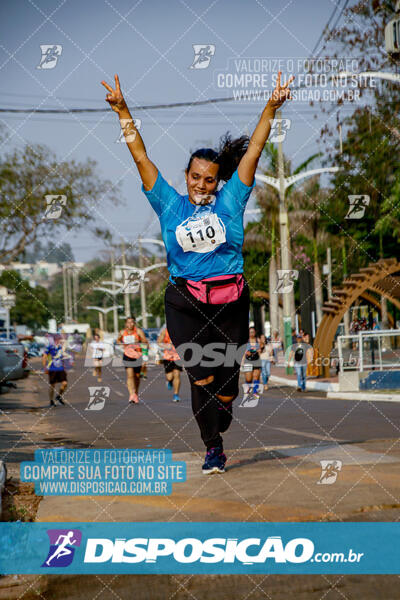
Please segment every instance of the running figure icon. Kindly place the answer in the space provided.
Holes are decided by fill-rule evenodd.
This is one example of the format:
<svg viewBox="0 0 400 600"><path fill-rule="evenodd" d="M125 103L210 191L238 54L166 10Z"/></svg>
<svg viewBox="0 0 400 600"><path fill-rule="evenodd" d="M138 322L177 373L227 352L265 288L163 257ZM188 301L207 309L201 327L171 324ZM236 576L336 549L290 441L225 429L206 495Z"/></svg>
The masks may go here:
<svg viewBox="0 0 400 600"><path fill-rule="evenodd" d="M57 547L55 551L48 559L45 563L48 566L50 566L50 562L56 558L58 559L65 556L73 554L73 550L66 546L72 545L77 543L78 541L77 539L73 539L74 533L71 529L67 534L64 535L60 534L55 543Z"/></svg>

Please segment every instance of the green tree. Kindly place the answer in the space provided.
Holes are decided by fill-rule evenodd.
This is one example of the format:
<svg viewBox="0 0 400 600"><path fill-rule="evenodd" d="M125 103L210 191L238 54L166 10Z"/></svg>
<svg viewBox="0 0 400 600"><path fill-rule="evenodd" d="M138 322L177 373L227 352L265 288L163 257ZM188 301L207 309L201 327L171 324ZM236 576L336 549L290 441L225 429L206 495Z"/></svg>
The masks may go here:
<svg viewBox="0 0 400 600"><path fill-rule="evenodd" d="M64 242L58 245L50 241L46 245L42 244L40 240L36 240L32 247L26 248L24 250L16 259L21 262L30 263L34 263L40 260L43 260L50 263L56 263L60 264L64 262L74 262L74 255L71 246L68 242Z"/></svg>
<svg viewBox="0 0 400 600"><path fill-rule="evenodd" d="M18 273L10 270L11 271L3 271L0 276L0 285L5 286L16 295L16 302L15 307L11 309L10 316L11 321L21 325L26 325L33 329L47 328L48 320L54 317L49 307L49 298L48 291L44 288L40 286L32 288L26 280L22 279Z"/></svg>
<svg viewBox="0 0 400 600"><path fill-rule="evenodd" d="M16 149L0 158L0 192L2 199L0 206L0 261L7 262L14 260L40 236L50 240L59 238L63 231L80 229L91 230L97 237L110 238L110 234L107 229L101 229L95 225L96 204L107 201L117 204L118 196L114 187L108 180L102 180L96 171L96 162L89 159L84 162L70 161L60 161L55 154L45 145L27 145L22 149ZM46 195L65 196L66 201L58 218L48 218Z"/></svg>
<svg viewBox="0 0 400 600"><path fill-rule="evenodd" d="M342 153L338 151L334 161L340 168L333 178L334 192L321 207L323 214L323 225L330 234L345 236L348 252L347 257L353 271L382 257L397 256L400 227L399 189L396 185L400 175L400 167L398 159L400 140L388 132L387 98L383 97L376 104L376 115L371 119L368 107L359 108L345 122L347 126ZM349 197L353 195L367 195L370 200L363 217L358 219L346 218L349 211ZM337 246L338 260L340 250Z"/></svg>
<svg viewBox="0 0 400 600"><path fill-rule="evenodd" d="M400 100L398 83L374 78L371 86L360 80L359 91L363 99L362 103L353 103L354 112L344 120L340 119L340 109L346 100L338 100L336 104L323 110L336 110L336 121L342 125L343 137L343 153L339 149L339 143L332 144L332 140L338 137L332 126L326 124L321 132L326 144L328 161L339 166L340 170L333 179L335 190L334 196L328 204L324 226L329 231L346 239L348 262L354 270L382 256L396 256L400 227L399 188L396 184L400 176L398 156L400 140L400 122L399 118ZM357 71L379 71L392 72L397 71L397 67L385 50L385 27L394 14L395 4L393 0L373 0L367 3L361 0L346 8L340 27L326 31L323 51L333 59L344 56L357 61ZM349 208L348 196L366 194L371 198L363 219L352 220L345 218ZM338 260L339 254L341 244L337 244Z"/></svg>

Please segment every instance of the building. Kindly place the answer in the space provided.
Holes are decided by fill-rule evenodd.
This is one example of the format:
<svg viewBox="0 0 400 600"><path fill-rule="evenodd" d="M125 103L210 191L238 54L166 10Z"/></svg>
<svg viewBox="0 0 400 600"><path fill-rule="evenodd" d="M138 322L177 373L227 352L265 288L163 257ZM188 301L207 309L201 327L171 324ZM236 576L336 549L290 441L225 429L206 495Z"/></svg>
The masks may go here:
<svg viewBox="0 0 400 600"><path fill-rule="evenodd" d="M22 279L29 281L30 286L33 287L39 285L47 288L52 277L57 274L62 272L62 265L55 263L50 263L43 260L40 260L35 263L30 263L12 262L7 265L0 265L0 275L3 270L14 270L20 275ZM68 264L72 264L78 268L82 268L84 264L76 262Z"/></svg>

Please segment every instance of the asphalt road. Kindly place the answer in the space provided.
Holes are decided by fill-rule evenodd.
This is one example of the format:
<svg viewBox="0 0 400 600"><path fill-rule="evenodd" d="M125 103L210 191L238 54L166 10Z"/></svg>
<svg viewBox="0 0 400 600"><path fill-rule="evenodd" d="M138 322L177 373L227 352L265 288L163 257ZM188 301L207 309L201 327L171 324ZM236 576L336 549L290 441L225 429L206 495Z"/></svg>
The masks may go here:
<svg viewBox="0 0 400 600"><path fill-rule="evenodd" d="M105 367L101 384L92 376L92 369L83 366L83 360L78 359L72 372L68 374L68 387L65 397L67 405L50 408L48 404L47 377L39 371L32 377L38 391L35 404L43 425L48 445L71 447L120 448L168 448L175 452L183 452L204 450L191 410L189 387L186 374L182 375L181 403L172 403L172 393L166 389L163 369L159 366L150 367L147 380L140 381L140 405L129 404L123 368ZM292 446L314 444L319 441L358 442L374 439L389 439L398 438L399 430L400 405L393 403L375 403L326 399L325 393L319 392L300 393L290 387L272 386L261 397L258 407L240 407L240 397L234 403L234 420L229 430L224 436L225 448L252 448L288 445ZM110 389L102 410L87 410L90 399L90 388L96 386Z"/></svg>
<svg viewBox="0 0 400 600"><path fill-rule="evenodd" d="M240 398L235 403L233 424L225 436L225 449L242 451L228 455L229 469L223 477L203 478L200 471L201 457L188 456L188 482L177 485L172 496L148 503L148 498L99 498L94 499L46 497L39 506L42 520L73 521L77 519L159 521L191 519L195 521L252 520L282 521L319 520L330 510L335 519L358 521L396 521L399 517L397 469L400 404L326 400L324 392L298 393L293 388L272 386L262 397L257 407L249 408L240 407ZM183 375L182 402L176 405L165 385L162 367L151 367L148 380L141 383L141 405L128 405L124 369L105 368L102 385L111 391L101 410L87 410L91 388L99 385L80 359L73 370L68 376L69 386L66 396L67 406L49 407L47 377L39 371L23 382L17 382L18 388L0 396L0 455L10 468L8 473L18 478L20 461L33 459L33 449L46 447L145 448L168 448L176 452L204 451L191 411L187 378ZM281 598L341 600L355 598L374 600L378 597L395 600L397 576L322 575L296 576L140 576L103 576L52 576L41 579L43 600L71 599L76 600L106 593L107 597L131 598L133 588L136 598L209 598L211 588L218 598ZM321 442L341 442L334 456L347 461L334 486L316 486L321 472L317 461L306 460L305 453ZM10 575L10 583L0 590L0 600L25 597L25 590L37 585L37 575L31 580L24 578L20 587ZM284 460L258 449L284 446L309 447L277 452ZM358 442L349 448L342 442ZM390 461L381 458L385 453Z"/></svg>

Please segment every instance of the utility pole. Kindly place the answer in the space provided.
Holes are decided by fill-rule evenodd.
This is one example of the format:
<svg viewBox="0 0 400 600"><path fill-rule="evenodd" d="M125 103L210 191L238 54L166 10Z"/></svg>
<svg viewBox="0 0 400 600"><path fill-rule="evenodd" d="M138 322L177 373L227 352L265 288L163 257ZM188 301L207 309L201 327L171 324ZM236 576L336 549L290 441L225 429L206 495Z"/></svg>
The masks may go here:
<svg viewBox="0 0 400 600"><path fill-rule="evenodd" d="M76 266L77 265L73 265L72 270L73 293L73 311L75 320L78 321L78 270Z"/></svg>
<svg viewBox="0 0 400 600"><path fill-rule="evenodd" d="M329 246L327 249L327 261L328 273L327 280L328 294L328 298L332 298L332 266L331 249Z"/></svg>
<svg viewBox="0 0 400 600"><path fill-rule="evenodd" d="M119 328L118 321L118 309L116 305L114 303L113 314L113 323L114 335L118 335ZM115 263L114 256L114 251L112 248L110 256L111 268L111 278L113 290L115 289L115 272L114 261Z"/></svg>
<svg viewBox="0 0 400 600"><path fill-rule="evenodd" d="M290 269L289 253L288 240L289 236L288 225L288 217L285 202L285 190L284 165L282 141L278 141L278 166L279 188L279 212L280 234L281 258L281 269L286 270ZM291 305L289 293L283 293L283 310L284 332L284 340L285 350L292 344L291 329ZM276 116L278 123L278 134L281 139L281 111L277 111Z"/></svg>
<svg viewBox="0 0 400 600"><path fill-rule="evenodd" d="M104 315L103 329L103 332L108 333L108 313L106 310L107 300L105 296L103 298L102 304L103 302L103 311L105 312L101 313Z"/></svg>
<svg viewBox="0 0 400 600"><path fill-rule="evenodd" d="M125 318L129 317L130 315L130 294L126 293L124 295L124 304ZM124 268L126 265L125 244L124 240L122 240L121 244L121 248L122 264Z"/></svg>
<svg viewBox="0 0 400 600"><path fill-rule="evenodd" d="M146 330L148 326L147 315L146 298L144 277L140 282L140 289L141 305L142 327ZM143 270L143 254L142 250L141 235L138 239L139 255L139 268Z"/></svg>
<svg viewBox="0 0 400 600"><path fill-rule="evenodd" d="M70 323L73 319L73 314L72 310L73 306L72 299L72 291L71 270L71 263L67 263L67 282L68 304L68 315Z"/></svg>
<svg viewBox="0 0 400 600"><path fill-rule="evenodd" d="M67 292L66 271L66 263L62 263L62 267L63 287L64 307L64 319L65 323L68 323L68 297Z"/></svg>

